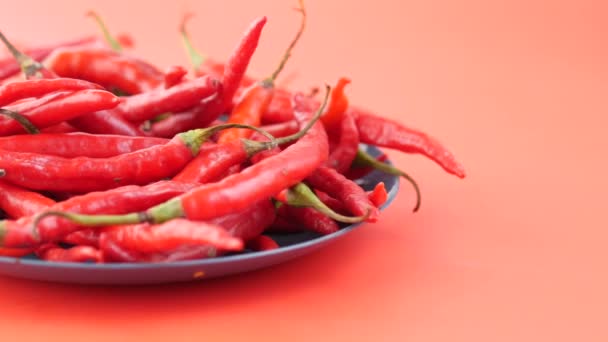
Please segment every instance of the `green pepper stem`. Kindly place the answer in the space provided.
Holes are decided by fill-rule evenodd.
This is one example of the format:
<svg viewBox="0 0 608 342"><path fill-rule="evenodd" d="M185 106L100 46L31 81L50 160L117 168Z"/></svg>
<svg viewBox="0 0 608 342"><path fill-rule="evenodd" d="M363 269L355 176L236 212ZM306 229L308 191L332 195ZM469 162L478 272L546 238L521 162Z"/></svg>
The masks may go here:
<svg viewBox="0 0 608 342"><path fill-rule="evenodd" d="M201 145L219 131L232 128L241 128L254 130L270 140L271 141L265 142L272 148L276 147L278 143L276 138L262 129L254 126L234 123L224 124L201 129L192 130L177 134L187 147L192 151L193 155L198 155Z"/></svg>
<svg viewBox="0 0 608 342"><path fill-rule="evenodd" d="M413 187L415 191L417 199L413 212L417 212L421 205L421 192L417 183L413 178L403 171L400 170L395 167L383 162L379 161L371 155L360 149L357 152L354 163L360 166L368 166L383 172L389 174L402 177L406 179Z"/></svg>
<svg viewBox="0 0 608 342"><path fill-rule="evenodd" d="M0 39L4 44L19 64L22 71L25 74L26 78L34 77L38 74L40 70L44 69L44 66L29 56L18 50L6 37L1 31L0 33Z"/></svg>
<svg viewBox="0 0 608 342"><path fill-rule="evenodd" d="M287 190L287 204L296 207L310 207L339 222L348 223L357 223L366 220L370 213L369 211L365 216L353 217L345 216L337 213L330 208L317 197L310 187L303 183L299 183Z"/></svg>
<svg viewBox="0 0 608 342"><path fill-rule="evenodd" d="M27 133L32 134L39 134L40 132L38 128L26 117L22 115L17 112L9 110L2 108L0 108L0 115L3 115L12 119L18 122L24 129Z"/></svg>
<svg viewBox="0 0 608 342"><path fill-rule="evenodd" d="M322 104L312 118L303 129L296 133L291 135L279 138L266 142L260 142L247 139L242 139L244 147L250 157L260 152L271 149L277 146L292 142L299 139L305 135L314 125L320 118L324 111L327 105L331 89L330 85L326 85L326 92Z"/></svg>
<svg viewBox="0 0 608 342"><path fill-rule="evenodd" d="M295 9L302 15L301 19L300 26L295 36L286 50L276 70L266 79L261 82L266 85L271 86L274 82L280 73L284 68L287 62L291 55L292 51L301 37L303 33L306 26L306 20L307 16L303 0L298 0L299 7Z"/></svg>
<svg viewBox="0 0 608 342"><path fill-rule="evenodd" d="M97 23L102 32L103 35L106 41L111 48L113 50L117 52L122 52L123 48L119 41L114 37L112 36L100 15L93 11L89 11L86 15L93 18Z"/></svg>
<svg viewBox="0 0 608 342"><path fill-rule="evenodd" d="M188 54L191 63L194 70L198 71L205 60L206 56L202 55L194 46L187 30L187 22L193 17L193 13L188 13L183 16L180 26L180 32L182 40Z"/></svg>

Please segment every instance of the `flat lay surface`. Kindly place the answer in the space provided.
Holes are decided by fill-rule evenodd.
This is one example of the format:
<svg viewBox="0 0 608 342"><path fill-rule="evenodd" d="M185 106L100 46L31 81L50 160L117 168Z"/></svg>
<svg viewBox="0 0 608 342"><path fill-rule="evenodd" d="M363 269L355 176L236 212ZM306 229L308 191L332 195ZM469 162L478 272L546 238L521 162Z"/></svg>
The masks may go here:
<svg viewBox="0 0 608 342"><path fill-rule="evenodd" d="M605 131L608 109L608 24L604 18L608 6L600 1L404 1L382 0L370 2L308 0L309 25L277 85L306 90L347 76L353 81L346 90L352 103L431 134L449 147L468 172L464 181L444 173L437 165L421 157L385 150L392 161L417 179L422 191L421 211L412 214L415 197L410 185L402 181L398 195L375 224L364 224L337 241L309 255L259 271L189 283L145 286L68 285L0 277L0 330L5 338L23 341L140 341L309 340L356 341L493 341L564 340L605 341L608 337L605 320L608 303L606 194L608 190ZM134 53L164 68L175 63L189 65L176 29L183 12L195 12L189 28L197 48L222 61L251 20L263 14L269 19L250 67L252 76L268 75L298 25L294 2L258 1L31 1L23 2L2 1L1 30L21 45L57 41L99 31L84 13L94 8L115 32L128 32L136 39Z"/></svg>

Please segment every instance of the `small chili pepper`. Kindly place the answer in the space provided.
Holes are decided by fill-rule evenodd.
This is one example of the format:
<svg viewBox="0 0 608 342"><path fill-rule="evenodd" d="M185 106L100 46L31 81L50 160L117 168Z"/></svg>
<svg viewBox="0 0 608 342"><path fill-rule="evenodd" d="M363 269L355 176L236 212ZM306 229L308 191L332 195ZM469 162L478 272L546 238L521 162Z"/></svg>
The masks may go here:
<svg viewBox="0 0 608 342"><path fill-rule="evenodd" d="M327 167L319 167L315 172L306 178L306 182L316 189L325 192L343 202L351 213L358 216L366 216L368 222L375 222L379 215L379 211L368 198L364 190L358 185L352 181L346 178L335 170Z"/></svg>
<svg viewBox="0 0 608 342"><path fill-rule="evenodd" d="M21 81L11 82L0 86L0 106L5 106L22 99L34 97L39 97L57 91L75 91L89 89L102 89L101 86L83 80L60 78L56 78L54 79L36 79Z"/></svg>
<svg viewBox="0 0 608 342"><path fill-rule="evenodd" d="M368 197L373 204L378 208L382 206L387 200L388 199L388 195L385 186L383 182L381 182L376 185L372 191L368 192Z"/></svg>
<svg viewBox="0 0 608 342"><path fill-rule="evenodd" d="M196 124L203 126L210 122L214 121L220 115L226 111L232 104L233 98L240 85L241 81L245 74L251 58L257 47L262 30L266 22L266 17L262 17L255 20L249 27L241 40L228 58L222 79L223 86L221 95L214 101L205 106L205 110L198 111L197 119L195 120Z"/></svg>
<svg viewBox="0 0 608 342"><path fill-rule="evenodd" d="M36 253L40 259L53 262L84 262L88 261L97 262L101 262L101 252L96 248L89 246L76 246L65 249L53 244L45 244L36 250Z"/></svg>
<svg viewBox="0 0 608 342"><path fill-rule="evenodd" d="M237 104L228 118L228 123L239 123L257 126L261 125L261 119L262 115L267 109L274 95L275 81L278 76L285 66L293 50L303 33L306 23L306 14L302 0L298 1L300 6L298 10L302 16L300 26L295 36L286 50L276 70L267 78L260 82L254 84L245 90ZM222 143L250 137L252 132L238 129L222 131L217 142Z"/></svg>
<svg viewBox="0 0 608 342"><path fill-rule="evenodd" d="M91 192L80 196L76 196L52 206L48 210L67 211L88 214L119 214L146 209L180 195L194 188L195 184L166 181L162 181L143 186L125 186L102 192ZM31 226L36 219L36 216L28 216L16 221L10 220L0 221L0 247L28 247L37 245L41 242L51 242L60 240L69 234L81 228L69 221L54 217L50 217L41 222L37 231L32 230Z"/></svg>
<svg viewBox="0 0 608 342"><path fill-rule="evenodd" d="M119 89L129 94L136 94L151 90L163 84L165 76L157 68L141 60L106 49L81 48L76 47L67 49L58 49L49 56L46 62L50 70L63 77L83 79L102 85L105 89Z"/></svg>
<svg viewBox="0 0 608 342"><path fill-rule="evenodd" d="M210 244L218 249L236 251L243 249L243 241L238 238L234 237L224 229L217 225L177 218L158 225L154 225L146 223L136 225L118 226L108 229L104 229L103 234L107 235L107 239L113 239L118 244L127 249L142 253L164 252L178 247L183 244L194 245L206 245Z"/></svg>
<svg viewBox="0 0 608 342"><path fill-rule="evenodd" d="M203 100L217 95L221 85L218 80L205 76L188 81L183 82L168 89L160 88L145 92L125 98L116 109L125 118L130 121L139 122L152 119L161 114L168 112L178 112L189 109L195 106Z"/></svg>
<svg viewBox="0 0 608 342"><path fill-rule="evenodd" d="M55 125L70 119L100 110L109 109L114 107L119 103L119 99L111 93L103 90L91 89L86 89L74 92L58 92L49 94L41 98L6 107L10 111L17 112L26 117L39 129ZM7 135L24 132L23 127L17 122L13 120L0 118L0 135Z"/></svg>
<svg viewBox="0 0 608 342"><path fill-rule="evenodd" d="M166 90L176 85L180 84L188 72L184 67L177 65L173 65L167 69L164 74L164 86Z"/></svg>
<svg viewBox="0 0 608 342"><path fill-rule="evenodd" d="M25 189L12 185L3 181L0 181L0 208L10 217L14 219L35 214L43 211L55 204L55 201L36 192L29 191Z"/></svg>
<svg viewBox="0 0 608 342"><path fill-rule="evenodd" d="M62 240L62 242L69 244L75 245L79 245L88 246L99 248L99 244L100 236L101 231L97 229L91 228L85 228L73 232L65 236Z"/></svg>
<svg viewBox="0 0 608 342"><path fill-rule="evenodd" d="M347 171L355 158L359 147L359 133L353 117L346 113L342 118L339 129L339 136L337 145L331 150L329 158L326 165L335 169L340 173L343 173Z"/></svg>
<svg viewBox="0 0 608 342"><path fill-rule="evenodd" d="M277 249L280 247L273 239L268 236L264 235L259 236L246 242L246 247L254 251L265 251Z"/></svg>
<svg viewBox="0 0 608 342"><path fill-rule="evenodd" d="M194 220L204 220L244 210L252 203L268 198L300 182L326 161L328 156L327 136L321 123L316 121L324 109L329 93L328 86L323 104L314 115L310 109L301 99L305 95L297 94L294 98L296 119L306 128L301 131L306 133L303 137L277 155L266 159L218 182L202 185L176 198L142 212L120 215L84 215L61 211L51 210L38 216L33 225L35 231L40 231L38 225L49 216L59 216L85 226L91 226L140 223L145 222L160 223L176 217L184 217ZM24 238L19 231L5 223L0 229L0 234L4 235L5 244Z"/></svg>
<svg viewBox="0 0 608 342"><path fill-rule="evenodd" d="M113 135L95 135L84 133L54 134L43 134L32 135L17 135L5 137L0 137L0 150L20 152L25 152L59 156L67 158L81 157L100 158L106 158L136 151L151 147L168 143L168 139L149 137L132 137Z"/></svg>
<svg viewBox="0 0 608 342"><path fill-rule="evenodd" d="M85 37L74 40L57 43L47 46L36 47L36 48L25 49L25 54L30 56L34 60L40 62L55 50L59 48L83 45L88 45L97 42L97 38L93 36ZM11 57L0 59L0 81L4 80L17 74L22 70L19 64L12 55Z"/></svg>
<svg viewBox="0 0 608 342"><path fill-rule="evenodd" d="M347 78L340 78L337 83L337 85L333 88L329 104L324 114L321 119L325 127L329 131L331 131L338 128L346 111L348 107L348 99L344 93L344 89L351 81Z"/></svg>
<svg viewBox="0 0 608 342"><path fill-rule="evenodd" d="M377 160L372 156L359 148L354 163L358 166L368 166L381 171L385 173L405 178L413 187L415 191L416 195L416 202L415 206L413 210L415 212L419 210L421 203L421 192L417 183L413 178L406 173L398 169L391 165Z"/></svg>
<svg viewBox="0 0 608 342"><path fill-rule="evenodd" d="M419 153L426 156L441 166L444 170L461 178L465 178L465 172L463 167L455 158L440 142L424 133L404 126L397 122L373 115L360 110L352 110L351 112L355 118L359 132L361 141L365 143L388 148L395 149L408 153Z"/></svg>
<svg viewBox="0 0 608 342"><path fill-rule="evenodd" d="M106 134L128 136L134 137L143 135L143 132L134 124L123 118L121 114L114 110L103 110L83 115L71 120L68 122L80 131L95 134Z"/></svg>
<svg viewBox="0 0 608 342"><path fill-rule="evenodd" d="M55 77L55 74L46 69L42 64L38 62L29 56L23 53L16 48L6 37L1 31L0 34L0 39L4 44L13 56L20 67L25 76L29 79L36 78L51 78Z"/></svg>

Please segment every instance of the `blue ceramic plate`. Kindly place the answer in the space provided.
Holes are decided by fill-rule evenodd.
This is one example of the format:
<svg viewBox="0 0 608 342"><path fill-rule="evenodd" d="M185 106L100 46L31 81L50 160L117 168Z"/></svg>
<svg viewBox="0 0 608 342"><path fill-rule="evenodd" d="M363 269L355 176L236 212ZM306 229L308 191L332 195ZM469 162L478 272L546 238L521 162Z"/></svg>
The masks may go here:
<svg viewBox="0 0 608 342"><path fill-rule="evenodd" d="M196 279L217 277L250 271L281 263L306 254L318 249L340 238L353 231L359 224L353 224L345 227L333 234L322 236L312 233L299 233L278 235L271 235L282 246L275 250L260 252L247 252L239 254L206 259L165 263L120 263L112 264L46 262L32 257L17 258L7 257L0 257L0 274L20 278L56 282L90 284L148 284L190 281ZM380 181L384 182L388 192L388 199L381 209L386 208L396 196L399 186L399 178L375 171L358 181L363 188L370 190ZM366 147L369 153L376 156L380 154L379 150L373 147Z"/></svg>

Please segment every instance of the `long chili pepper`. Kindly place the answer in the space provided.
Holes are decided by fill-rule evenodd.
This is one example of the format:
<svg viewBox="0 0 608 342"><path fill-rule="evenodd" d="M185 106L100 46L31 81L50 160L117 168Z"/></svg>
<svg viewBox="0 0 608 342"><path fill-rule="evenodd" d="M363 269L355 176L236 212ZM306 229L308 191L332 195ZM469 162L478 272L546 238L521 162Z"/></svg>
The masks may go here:
<svg viewBox="0 0 608 342"><path fill-rule="evenodd" d="M103 228L100 239L100 247L109 260L116 261L143 262L166 262L213 257L224 253L224 251L210 244L203 245L183 244L176 248L157 253L144 253L131 249L127 248L117 240L111 238L105 233L106 229L114 230L127 229L132 229L128 226L115 226L108 228ZM243 241L250 241L260 235L275 219L275 208L269 200L263 200L253 204L244 210L216 218L205 222L205 223L219 226L228 232L231 236Z"/></svg>
<svg viewBox="0 0 608 342"><path fill-rule="evenodd" d="M277 68L268 78L256 83L245 90L237 104L228 118L228 122L233 123L239 123L257 126L261 125L261 119L263 112L265 112L274 95L275 81L278 76L285 66L287 61L291 55L293 49L296 45L304 31L306 23L306 15L303 0L299 0L299 11L302 17L300 26L295 36L286 50ZM235 129L221 132L218 141L220 143L237 140L241 138L248 138L252 133L245 130Z"/></svg>
<svg viewBox="0 0 608 342"><path fill-rule="evenodd" d="M420 131L406 127L399 123L364 112L360 110L351 110L352 113L355 118L362 142L388 148L395 149L408 153L419 153L426 156L441 166L444 170L461 178L465 178L465 172L463 167L447 149L437 140Z"/></svg>
<svg viewBox="0 0 608 342"><path fill-rule="evenodd" d="M149 137L131 137L115 135L96 135L84 133L54 134L47 134L43 133L34 135L17 135L5 137L0 137L0 150L20 152L26 152L65 157L66 158L82 157L99 158L106 158L136 151L158 145L166 144L168 139Z"/></svg>
<svg viewBox="0 0 608 342"><path fill-rule="evenodd" d="M201 112L205 110L205 105L200 105L185 112L173 114L166 118L152 124L151 128L149 129L149 133L153 136L165 138L170 138L181 132L183 132L198 126L197 120Z"/></svg>
<svg viewBox="0 0 608 342"><path fill-rule="evenodd" d="M103 90L93 89L86 89L74 92L62 92L49 94L39 99L20 103L21 104L6 107L6 109L17 112L26 117L39 129L55 125L70 119L100 110L109 109L114 107L121 101L116 96L109 92ZM16 121L9 119L0 118L0 135L8 135L23 132L23 127Z"/></svg>
<svg viewBox="0 0 608 342"><path fill-rule="evenodd" d="M294 95L295 115L302 126L311 127L303 137L277 155L266 159L218 182L199 186L185 194L143 212L120 215L84 215L52 210L39 215L33 224L34 231L40 231L35 227L47 216L59 216L86 226L92 226L151 222L155 223L162 222L178 217L184 217L195 220L205 220L243 210L253 203L272 196L302 181L327 160L328 154L327 136L321 123L315 121L324 109L329 93L328 86L324 103L314 115L311 111L310 107L300 99L305 96L301 94ZM6 225L0 234L4 234L4 241L14 241L13 235L22 239L18 231L14 233L10 226Z"/></svg>
<svg viewBox="0 0 608 342"><path fill-rule="evenodd" d="M5 179L15 184L31 189L57 191L89 191L109 189L128 184L145 184L175 175L191 160L198 154L201 144L210 137L222 129L236 127L246 127L238 124L228 124L204 129L189 131L178 135L167 143L107 158L91 158L85 157L69 158L33 153L5 151L0 156L0 168L5 169L7 173Z"/></svg>
<svg viewBox="0 0 608 342"><path fill-rule="evenodd" d="M139 122L152 119L161 114L168 112L179 112L195 106L206 98L217 95L221 85L219 81L212 77L203 76L189 81L183 82L168 89L158 88L150 91L127 97L122 102L116 109L121 113L123 117L130 121Z"/></svg>
<svg viewBox="0 0 608 342"><path fill-rule="evenodd" d="M111 227L110 229L104 229L103 235L108 235L106 238L114 240L118 244L127 249L143 253L161 252L173 249L185 244L192 245L211 245L217 249L235 251L243 249L243 240L233 236L219 225L202 222L192 221L178 218L164 223L154 225L147 223L132 225Z"/></svg>
<svg viewBox="0 0 608 342"><path fill-rule="evenodd" d="M266 17L262 17L257 19L251 24L238 44L229 57L225 67L222 82L223 86L221 96L215 101L211 102L205 106L205 111L199 111L197 117L196 124L203 126L214 120L228 109L232 104L234 95L238 89L251 59L257 47L262 30L266 22Z"/></svg>
<svg viewBox="0 0 608 342"><path fill-rule="evenodd" d="M130 122L124 118L116 110L103 110L83 115L71 120L68 122L80 131L95 134L111 134L136 137L144 134L135 124Z"/></svg>
<svg viewBox="0 0 608 342"><path fill-rule="evenodd" d="M48 58L46 62L51 70L60 76L87 80L101 85L107 89L118 89L129 94L136 94L151 90L163 84L164 76L162 72L155 67L141 60L107 49L77 48L60 49L53 52Z"/></svg>
<svg viewBox="0 0 608 342"><path fill-rule="evenodd" d="M2 108L0 108L0 115L8 118L13 120L19 124L23 129L27 133L32 134L36 134L40 133L37 127L26 117L16 112Z"/></svg>
<svg viewBox="0 0 608 342"><path fill-rule="evenodd" d="M93 192L71 198L53 205L49 210L66 211L88 214L119 214L142 210L146 209L180 195L194 188L197 184L184 183L169 181L161 181L144 186L126 186L102 192ZM74 231L81 229L74 223L54 217L47 218L38 226L37 234L30 228L36 217L28 216L16 221L10 220L0 221L0 246L19 247L35 246L40 242L47 242L58 241Z"/></svg>
<svg viewBox="0 0 608 342"><path fill-rule="evenodd" d="M62 78L57 78L53 79L36 79L21 81L11 82L0 86L0 106L5 106L19 100L34 97L39 97L55 91L74 91L88 89L102 89L102 87L96 84L82 80Z"/></svg>
<svg viewBox="0 0 608 342"><path fill-rule="evenodd" d="M84 262L88 261L97 262L101 262L101 252L96 248L89 246L76 246L65 249L53 244L47 244L37 249L36 253L40 259L53 262Z"/></svg>
<svg viewBox="0 0 608 342"><path fill-rule="evenodd" d="M410 176L406 173L389 164L379 161L364 151L360 149L357 152L354 162L357 166L368 166L381 171L385 173L397 176L402 177L408 181L413 187L416 193L416 202L415 206L413 210L415 212L419 210L421 203L421 193L418 185L416 181Z"/></svg>
<svg viewBox="0 0 608 342"><path fill-rule="evenodd" d="M55 201L36 192L29 191L27 190L2 181L0 181L0 207L10 218L17 219L24 216L33 215L48 209L50 207L55 204Z"/></svg>
<svg viewBox="0 0 608 342"><path fill-rule="evenodd" d="M364 190L358 185L333 169L328 167L323 166L315 170L315 172L306 178L306 182L311 186L330 195L343 202L351 213L358 216L366 216L368 222L374 222L378 219L379 211L368 198Z"/></svg>
<svg viewBox="0 0 608 342"><path fill-rule="evenodd" d="M349 104L348 99L344 93L344 88L351 82L350 79L344 77L339 79L335 87L333 88L332 93L330 98L330 102L324 114L321 119L325 127L329 132L339 127L342 121L343 116L347 109Z"/></svg>
<svg viewBox="0 0 608 342"><path fill-rule="evenodd" d="M40 62L45 58L53 51L59 48L66 47L91 44L97 42L97 37L89 36L70 41L68 41L57 43L47 46L25 49L24 52L34 60ZM10 57L0 59L0 81L16 75L21 71L21 66L12 56Z"/></svg>
<svg viewBox="0 0 608 342"><path fill-rule="evenodd" d="M342 118L339 129L339 136L337 144L331 151L328 161L326 165L335 169L340 173L343 173L347 171L355 158L359 147L359 133L353 117L347 113Z"/></svg>
<svg viewBox="0 0 608 342"><path fill-rule="evenodd" d="M260 235L252 240L247 241L246 247L254 251L265 251L277 249L280 247L273 239L268 236L264 235Z"/></svg>
<svg viewBox="0 0 608 342"><path fill-rule="evenodd" d="M4 44L16 60L25 76L29 79L34 78L51 78L55 76L55 74L46 69L43 65L27 55L18 50L5 36L1 31L0 33L0 39Z"/></svg>

